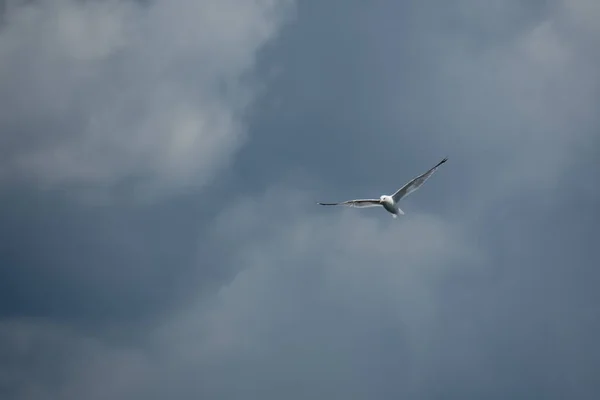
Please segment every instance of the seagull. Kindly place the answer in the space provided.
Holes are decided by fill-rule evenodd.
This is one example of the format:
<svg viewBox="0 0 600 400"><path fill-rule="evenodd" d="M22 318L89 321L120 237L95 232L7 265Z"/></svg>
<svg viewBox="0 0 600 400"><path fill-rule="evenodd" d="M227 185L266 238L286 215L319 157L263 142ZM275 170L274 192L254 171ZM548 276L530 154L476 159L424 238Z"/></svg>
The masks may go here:
<svg viewBox="0 0 600 400"><path fill-rule="evenodd" d="M447 158L444 158L436 165L424 173L414 178L399 189L392 195L383 195L378 199L360 199L344 201L345 202L329 203L317 202L317 204L327 206L335 206L339 205L343 206L363 208L383 206L385 210L392 214L392 218L397 218L398 215L403 215L405 214L397 205L401 199L421 187L430 176L436 171L439 166L447 161Z"/></svg>

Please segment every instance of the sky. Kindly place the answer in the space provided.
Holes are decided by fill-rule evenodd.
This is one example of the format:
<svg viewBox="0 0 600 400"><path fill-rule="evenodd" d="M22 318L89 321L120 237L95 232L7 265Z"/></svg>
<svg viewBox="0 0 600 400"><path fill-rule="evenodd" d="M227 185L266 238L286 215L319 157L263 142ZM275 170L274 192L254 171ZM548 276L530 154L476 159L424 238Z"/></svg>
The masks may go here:
<svg viewBox="0 0 600 400"><path fill-rule="evenodd" d="M226 399L597 399L600 395L600 337L598 233L600 194L596 176L600 168L600 3L594 0L503 1L279 0L55 0L0 0L0 392L2 399ZM449 158L420 190L402 200L403 217L395 219L381 209L324 208L314 203L387 195L445 157Z"/></svg>

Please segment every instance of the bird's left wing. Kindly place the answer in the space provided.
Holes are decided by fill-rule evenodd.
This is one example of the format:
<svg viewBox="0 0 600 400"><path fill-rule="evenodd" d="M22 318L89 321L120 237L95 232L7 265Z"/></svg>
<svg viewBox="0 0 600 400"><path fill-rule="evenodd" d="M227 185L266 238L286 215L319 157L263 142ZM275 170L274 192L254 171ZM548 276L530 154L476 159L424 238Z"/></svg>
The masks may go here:
<svg viewBox="0 0 600 400"><path fill-rule="evenodd" d="M331 203L327 203L319 202L316 204L327 206L335 206L339 205L344 206L362 208L381 206L379 199L358 199L356 200L350 200L342 202Z"/></svg>
<svg viewBox="0 0 600 400"><path fill-rule="evenodd" d="M436 165L430 169L426 172L416 177L407 183L401 188L395 192L392 196L395 202L398 202L402 198L406 196L416 190L425 183L426 180L436 171L439 166L447 161L447 158L445 158Z"/></svg>

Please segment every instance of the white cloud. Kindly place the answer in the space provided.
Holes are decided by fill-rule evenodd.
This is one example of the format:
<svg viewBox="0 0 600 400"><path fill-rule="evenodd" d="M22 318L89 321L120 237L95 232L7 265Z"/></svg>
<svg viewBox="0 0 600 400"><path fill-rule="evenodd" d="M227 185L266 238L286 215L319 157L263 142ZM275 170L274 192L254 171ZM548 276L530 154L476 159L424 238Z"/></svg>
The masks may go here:
<svg viewBox="0 0 600 400"><path fill-rule="evenodd" d="M485 46L472 46L473 33L443 37L439 30L428 50L435 64L433 99L436 108L434 113L440 121L436 128L436 142L452 159L479 166L471 170L481 192L470 197L483 199L474 203L486 204L485 213L524 190L550 197L560 191L563 182L597 135L595 126L598 120L596 107L600 86L600 75L596 53L588 43L597 42L599 32L581 22L582 14L596 12L591 3L582 0L574 2L565 1L548 10L529 24L511 32L517 34L484 39ZM479 26L498 25L509 27L522 7L520 3L510 3L502 13L483 13L475 20Z"/></svg>
<svg viewBox="0 0 600 400"><path fill-rule="evenodd" d="M590 33L596 34L600 33L600 28L597 21L600 19L600 3L594 0L566 0L562 3L568 15L579 29L582 29Z"/></svg>
<svg viewBox="0 0 600 400"><path fill-rule="evenodd" d="M352 386L347 377L359 375L369 360L362 355L370 343L365 337L377 337L381 329L394 326L412 354L411 360L417 369L429 358L428 348L437 332L438 309L443 299L438 297L436 289L441 280L460 269L478 268L485 257L458 225L434 216L414 214L395 221L386 215L362 210L332 210L316 216L309 208L311 204L306 195L280 188L270 190L259 198L249 199L224 212L214 228L218 241L230 243L233 262L245 266L234 279L223 286L216 297L202 308L194 306L177 315L156 334L162 343L171 343L166 356L176 355L176 363L186 362L197 367L200 362L210 375L220 368L219 376L231 376L239 367L248 373L236 375L236 388L218 380L206 382L204 386L219 394L248 390L255 395L269 386L268 382L278 385L291 379L302 380L316 397L324 393L320 387L324 385L337 394L347 393ZM331 385L341 376L346 381L335 390ZM280 397L288 392L277 392Z"/></svg>
<svg viewBox="0 0 600 400"><path fill-rule="evenodd" d="M59 0L51 2L31 2L8 8L0 38L0 57L4 60L0 70L0 90L4 106L0 113L1 140L6 153L0 166L0 178L5 180L26 177L43 184L57 185L68 184L111 186L129 179L139 179L152 188L206 183L224 166L243 141L245 133L241 118L253 95L253 83L244 77L252 71L257 51L276 34L291 3L286 0L247 1L243 0L174 0L143 3L123 1L84 2L72 0Z"/></svg>

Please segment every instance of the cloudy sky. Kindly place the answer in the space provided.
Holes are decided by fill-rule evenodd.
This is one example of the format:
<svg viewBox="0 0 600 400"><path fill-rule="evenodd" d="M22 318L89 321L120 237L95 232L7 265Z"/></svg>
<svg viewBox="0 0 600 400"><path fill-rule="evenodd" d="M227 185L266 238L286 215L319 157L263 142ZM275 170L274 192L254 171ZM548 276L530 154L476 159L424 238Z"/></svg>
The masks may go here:
<svg viewBox="0 0 600 400"><path fill-rule="evenodd" d="M402 1L380 0L96 0L2 0L0 14L0 394L3 399L452 399L596 399L600 397L599 235L600 80L600 3L595 0ZM321 208L314 203L390 193L446 156L450 158L424 186L401 203L406 215L396 220L380 209Z"/></svg>

